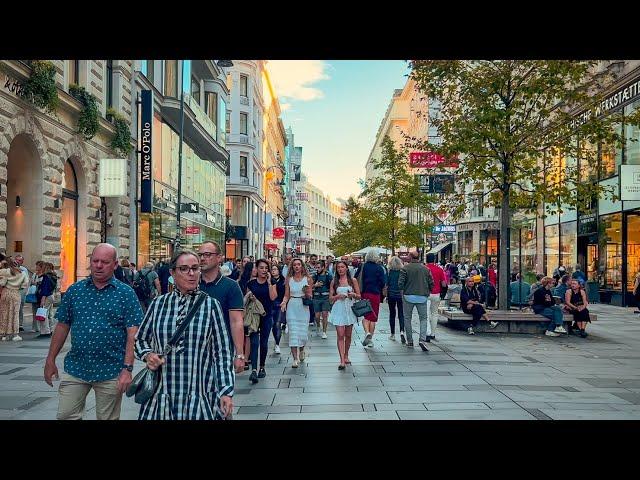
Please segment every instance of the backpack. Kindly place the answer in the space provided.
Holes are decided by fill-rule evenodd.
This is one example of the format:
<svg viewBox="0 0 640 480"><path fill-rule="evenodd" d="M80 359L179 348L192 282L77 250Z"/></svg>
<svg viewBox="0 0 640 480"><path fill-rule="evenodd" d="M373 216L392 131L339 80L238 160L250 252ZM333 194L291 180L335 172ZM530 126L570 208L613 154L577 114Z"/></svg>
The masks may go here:
<svg viewBox="0 0 640 480"><path fill-rule="evenodd" d="M138 278L134 281L132 286L139 300L143 301L148 300L151 296L151 287L148 281L147 277L151 271L151 270L144 275L140 272L138 272Z"/></svg>

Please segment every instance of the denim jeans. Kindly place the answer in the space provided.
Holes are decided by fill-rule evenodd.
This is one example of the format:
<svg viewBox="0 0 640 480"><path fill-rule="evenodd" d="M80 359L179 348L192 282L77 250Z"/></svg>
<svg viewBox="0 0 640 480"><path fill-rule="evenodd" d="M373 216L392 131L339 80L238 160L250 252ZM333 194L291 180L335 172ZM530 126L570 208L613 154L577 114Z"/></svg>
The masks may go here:
<svg viewBox="0 0 640 480"><path fill-rule="evenodd" d="M280 314L282 313L280 309L281 308L281 304L277 302L274 302L272 310L272 331L276 346L279 345L281 337L281 331Z"/></svg>
<svg viewBox="0 0 640 480"><path fill-rule="evenodd" d="M408 344L409 343L413 343L412 316L414 306L418 313L420 324L420 330L419 341L426 341L427 335L430 335L430 327L428 319L428 301L418 304L409 302L405 299L403 299L403 308L405 316L405 331Z"/></svg>
<svg viewBox="0 0 640 480"><path fill-rule="evenodd" d="M272 320L271 315L265 315L260 322L259 331L250 333L251 355L251 365L253 370L257 370L258 348L260 349L260 366L264 368L268 350L268 343L272 325Z"/></svg>
<svg viewBox="0 0 640 480"><path fill-rule="evenodd" d="M390 315L389 317L390 329L392 335L396 334L395 333L395 329L396 309L401 333L405 331L405 324L402 298L394 298L388 297L388 303Z"/></svg>
<svg viewBox="0 0 640 480"><path fill-rule="evenodd" d="M552 331L558 326L563 326L563 313L561 307L555 304L554 306L546 308L539 314L551 320L547 328L548 330Z"/></svg>

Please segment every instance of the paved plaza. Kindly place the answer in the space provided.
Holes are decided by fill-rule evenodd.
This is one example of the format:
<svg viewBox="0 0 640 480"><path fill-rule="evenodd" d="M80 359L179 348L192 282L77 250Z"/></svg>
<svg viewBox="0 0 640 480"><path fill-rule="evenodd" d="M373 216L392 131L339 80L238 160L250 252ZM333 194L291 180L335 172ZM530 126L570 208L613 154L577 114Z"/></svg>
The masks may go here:
<svg viewBox="0 0 640 480"><path fill-rule="evenodd" d="M350 355L353 365L339 372L335 330L331 326L326 340L321 339L312 328L309 356L302 368L292 369L286 334L281 343L282 355L273 354L273 337L266 367L267 377L252 386L247 371L237 377L234 416L235 420L420 420L489 419L493 420L640 419L640 316L634 316L631 309L599 305L589 306L599 319L588 327L590 335L586 340L575 336L550 338L543 335L479 334L472 336L441 324L428 354L418 348L410 349L389 339L388 308L386 303L381 306L381 317L372 348L362 348L363 329L356 325ZM41 375L50 340L34 338L36 334L26 332L23 342L0 342L0 419L55 419L58 404L57 389L48 386ZM124 398L122 419L137 419L138 406L130 398ZM95 402L92 392L88 397L86 419L95 419ZM58 369L62 371L62 357L69 347L68 343L58 359ZM413 329L418 331L418 319L414 312ZM27 316L24 325L30 330L31 318ZM143 365L136 361L136 372Z"/></svg>

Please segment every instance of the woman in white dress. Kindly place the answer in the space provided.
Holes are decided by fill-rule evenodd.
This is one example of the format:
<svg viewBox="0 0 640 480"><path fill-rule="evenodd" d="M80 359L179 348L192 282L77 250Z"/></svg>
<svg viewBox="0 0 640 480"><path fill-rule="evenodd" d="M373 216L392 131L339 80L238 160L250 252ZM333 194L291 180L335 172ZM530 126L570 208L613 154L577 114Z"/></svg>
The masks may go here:
<svg viewBox="0 0 640 480"><path fill-rule="evenodd" d="M339 370L344 370L347 364L351 364L348 354L351 343L352 331L357 319L351 308L354 303L354 301L361 298L358 282L354 282L349 271L347 264L340 260L335 266L336 274L330 288L330 300L333 304L328 321L336 326L337 336L337 342L340 359Z"/></svg>
<svg viewBox="0 0 640 480"><path fill-rule="evenodd" d="M312 293L310 285L313 283L303 263L300 259L297 258L292 260L290 267L288 270L285 285L285 294L281 306L281 311L286 313L289 337L289 344L294 361L292 367L297 369L301 361L304 361L305 357L304 347L308 339L309 315L309 307L304 305L302 299L303 297L310 298Z"/></svg>

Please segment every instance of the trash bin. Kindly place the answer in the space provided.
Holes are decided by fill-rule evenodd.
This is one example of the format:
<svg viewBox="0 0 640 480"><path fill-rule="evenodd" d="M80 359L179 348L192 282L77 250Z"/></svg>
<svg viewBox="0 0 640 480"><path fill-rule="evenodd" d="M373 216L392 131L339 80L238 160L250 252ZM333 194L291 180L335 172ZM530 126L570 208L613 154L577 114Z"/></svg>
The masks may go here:
<svg viewBox="0 0 640 480"><path fill-rule="evenodd" d="M595 281L586 281L586 291L588 298L589 303L599 303L600 299L599 286L599 282Z"/></svg>

